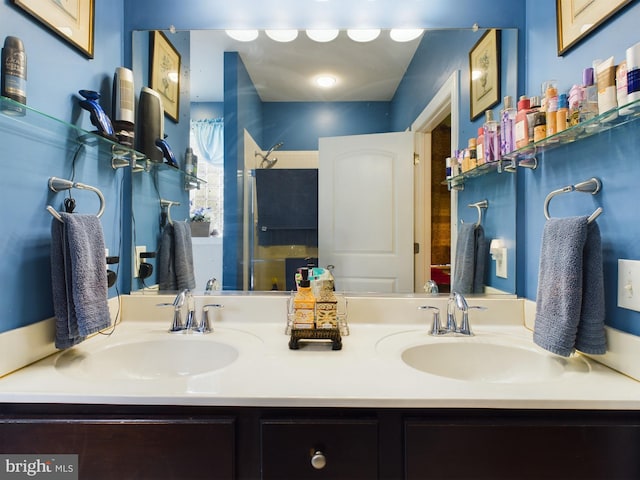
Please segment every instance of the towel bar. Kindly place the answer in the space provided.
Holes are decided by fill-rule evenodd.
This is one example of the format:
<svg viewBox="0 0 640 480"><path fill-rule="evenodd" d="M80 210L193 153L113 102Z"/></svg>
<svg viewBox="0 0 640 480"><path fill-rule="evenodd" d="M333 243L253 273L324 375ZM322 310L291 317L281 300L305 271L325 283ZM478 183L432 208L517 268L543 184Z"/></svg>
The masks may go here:
<svg viewBox="0 0 640 480"><path fill-rule="evenodd" d="M602 182L597 178L594 177L590 179L574 185L569 185L551 192L546 196L544 203L544 215L547 220L551 219L549 212L549 205L550 201L554 196L565 193L576 191L587 193L591 193L593 195L597 194L602 189ZM590 223L598 217L604 210L599 206L588 218L588 223Z"/></svg>
<svg viewBox="0 0 640 480"><path fill-rule="evenodd" d="M77 182L73 182L69 180L63 179L56 177L50 177L48 183L50 190L57 193L61 191L68 190L74 188L88 190L94 192L99 198L100 202L100 206L96 215L99 219L104 212L105 206L105 200L101 191L95 187ZM45 209L58 220L62 222L62 218L60 215L52 206L48 205Z"/></svg>
<svg viewBox="0 0 640 480"><path fill-rule="evenodd" d="M478 220L475 225L477 227L481 225L482 223L482 211L483 207L484 209L488 208L488 202L486 199L481 201L466 205L472 208L476 208L478 213Z"/></svg>
<svg viewBox="0 0 640 480"><path fill-rule="evenodd" d="M162 208L167 208L167 222L170 224L174 223L173 222L171 218L170 211L170 210L173 205L175 205L179 206L180 202L173 201L162 199L160 199L160 204Z"/></svg>

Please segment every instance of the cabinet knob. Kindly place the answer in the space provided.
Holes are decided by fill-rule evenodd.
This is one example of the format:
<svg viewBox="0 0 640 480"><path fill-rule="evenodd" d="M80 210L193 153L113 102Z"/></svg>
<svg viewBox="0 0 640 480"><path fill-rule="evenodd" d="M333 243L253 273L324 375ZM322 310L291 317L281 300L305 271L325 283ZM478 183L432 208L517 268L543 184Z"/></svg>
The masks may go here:
<svg viewBox="0 0 640 480"><path fill-rule="evenodd" d="M323 469L326 465L327 461L325 456L322 451L317 450L314 454L313 453L311 460L311 464L313 468L319 470Z"/></svg>

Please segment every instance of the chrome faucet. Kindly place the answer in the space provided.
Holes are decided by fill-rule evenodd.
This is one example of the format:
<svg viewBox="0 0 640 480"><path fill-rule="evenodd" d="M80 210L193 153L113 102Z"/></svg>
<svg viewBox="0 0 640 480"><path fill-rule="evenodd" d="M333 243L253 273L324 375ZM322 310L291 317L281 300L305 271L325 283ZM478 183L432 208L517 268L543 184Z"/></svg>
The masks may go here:
<svg viewBox="0 0 640 480"><path fill-rule="evenodd" d="M179 292L172 303L159 304L158 306L171 306L174 308L174 312L172 324L169 330L170 333L189 332L207 333L212 330L209 328L205 328L204 321L202 325L198 324L195 311L195 301L192 293L188 288ZM182 318L182 310L186 303L187 311L184 324Z"/></svg>
<svg viewBox="0 0 640 480"><path fill-rule="evenodd" d="M427 305L423 305L418 307L419 310L430 310L433 312L432 323L431 327L429 331L429 334L434 336L444 334L440 322L440 312L439 308Z"/></svg>
<svg viewBox="0 0 640 480"><path fill-rule="evenodd" d="M464 302L464 297L460 294L456 292L451 292L447 304L447 315L445 328L443 333L457 333L458 329L456 315L457 297L461 297Z"/></svg>
<svg viewBox="0 0 640 480"><path fill-rule="evenodd" d="M210 294L215 290L219 290L219 285L217 279L214 277L208 280L206 284L205 290L205 294Z"/></svg>
<svg viewBox="0 0 640 480"><path fill-rule="evenodd" d="M211 324L210 313L210 308L222 309L224 305L216 303L217 304L207 304L203 306L203 313L201 322L196 331L204 334L212 332L213 328Z"/></svg>

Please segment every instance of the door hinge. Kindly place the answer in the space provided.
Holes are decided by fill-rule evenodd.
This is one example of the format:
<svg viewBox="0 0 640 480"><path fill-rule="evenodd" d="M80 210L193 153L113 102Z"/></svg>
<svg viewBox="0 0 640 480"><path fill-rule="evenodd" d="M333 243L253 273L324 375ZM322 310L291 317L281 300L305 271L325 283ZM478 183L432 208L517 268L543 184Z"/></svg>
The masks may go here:
<svg viewBox="0 0 640 480"><path fill-rule="evenodd" d="M414 165L419 165L420 163L420 155L418 153L414 153L414 159L413 157Z"/></svg>
<svg viewBox="0 0 640 480"><path fill-rule="evenodd" d="M416 242L414 244L414 254L419 254L420 252L420 244Z"/></svg>

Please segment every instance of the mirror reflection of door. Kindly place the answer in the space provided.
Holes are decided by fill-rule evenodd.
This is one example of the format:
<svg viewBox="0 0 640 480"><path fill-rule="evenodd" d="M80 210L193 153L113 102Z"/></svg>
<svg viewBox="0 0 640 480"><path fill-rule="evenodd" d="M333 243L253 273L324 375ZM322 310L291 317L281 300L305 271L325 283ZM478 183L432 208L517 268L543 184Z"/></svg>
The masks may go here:
<svg viewBox="0 0 640 480"><path fill-rule="evenodd" d="M413 292L414 278L413 222L414 136L412 132L391 133L320 138L318 206L319 242L318 249L320 266L334 265L333 275L339 290L365 292Z"/></svg>

